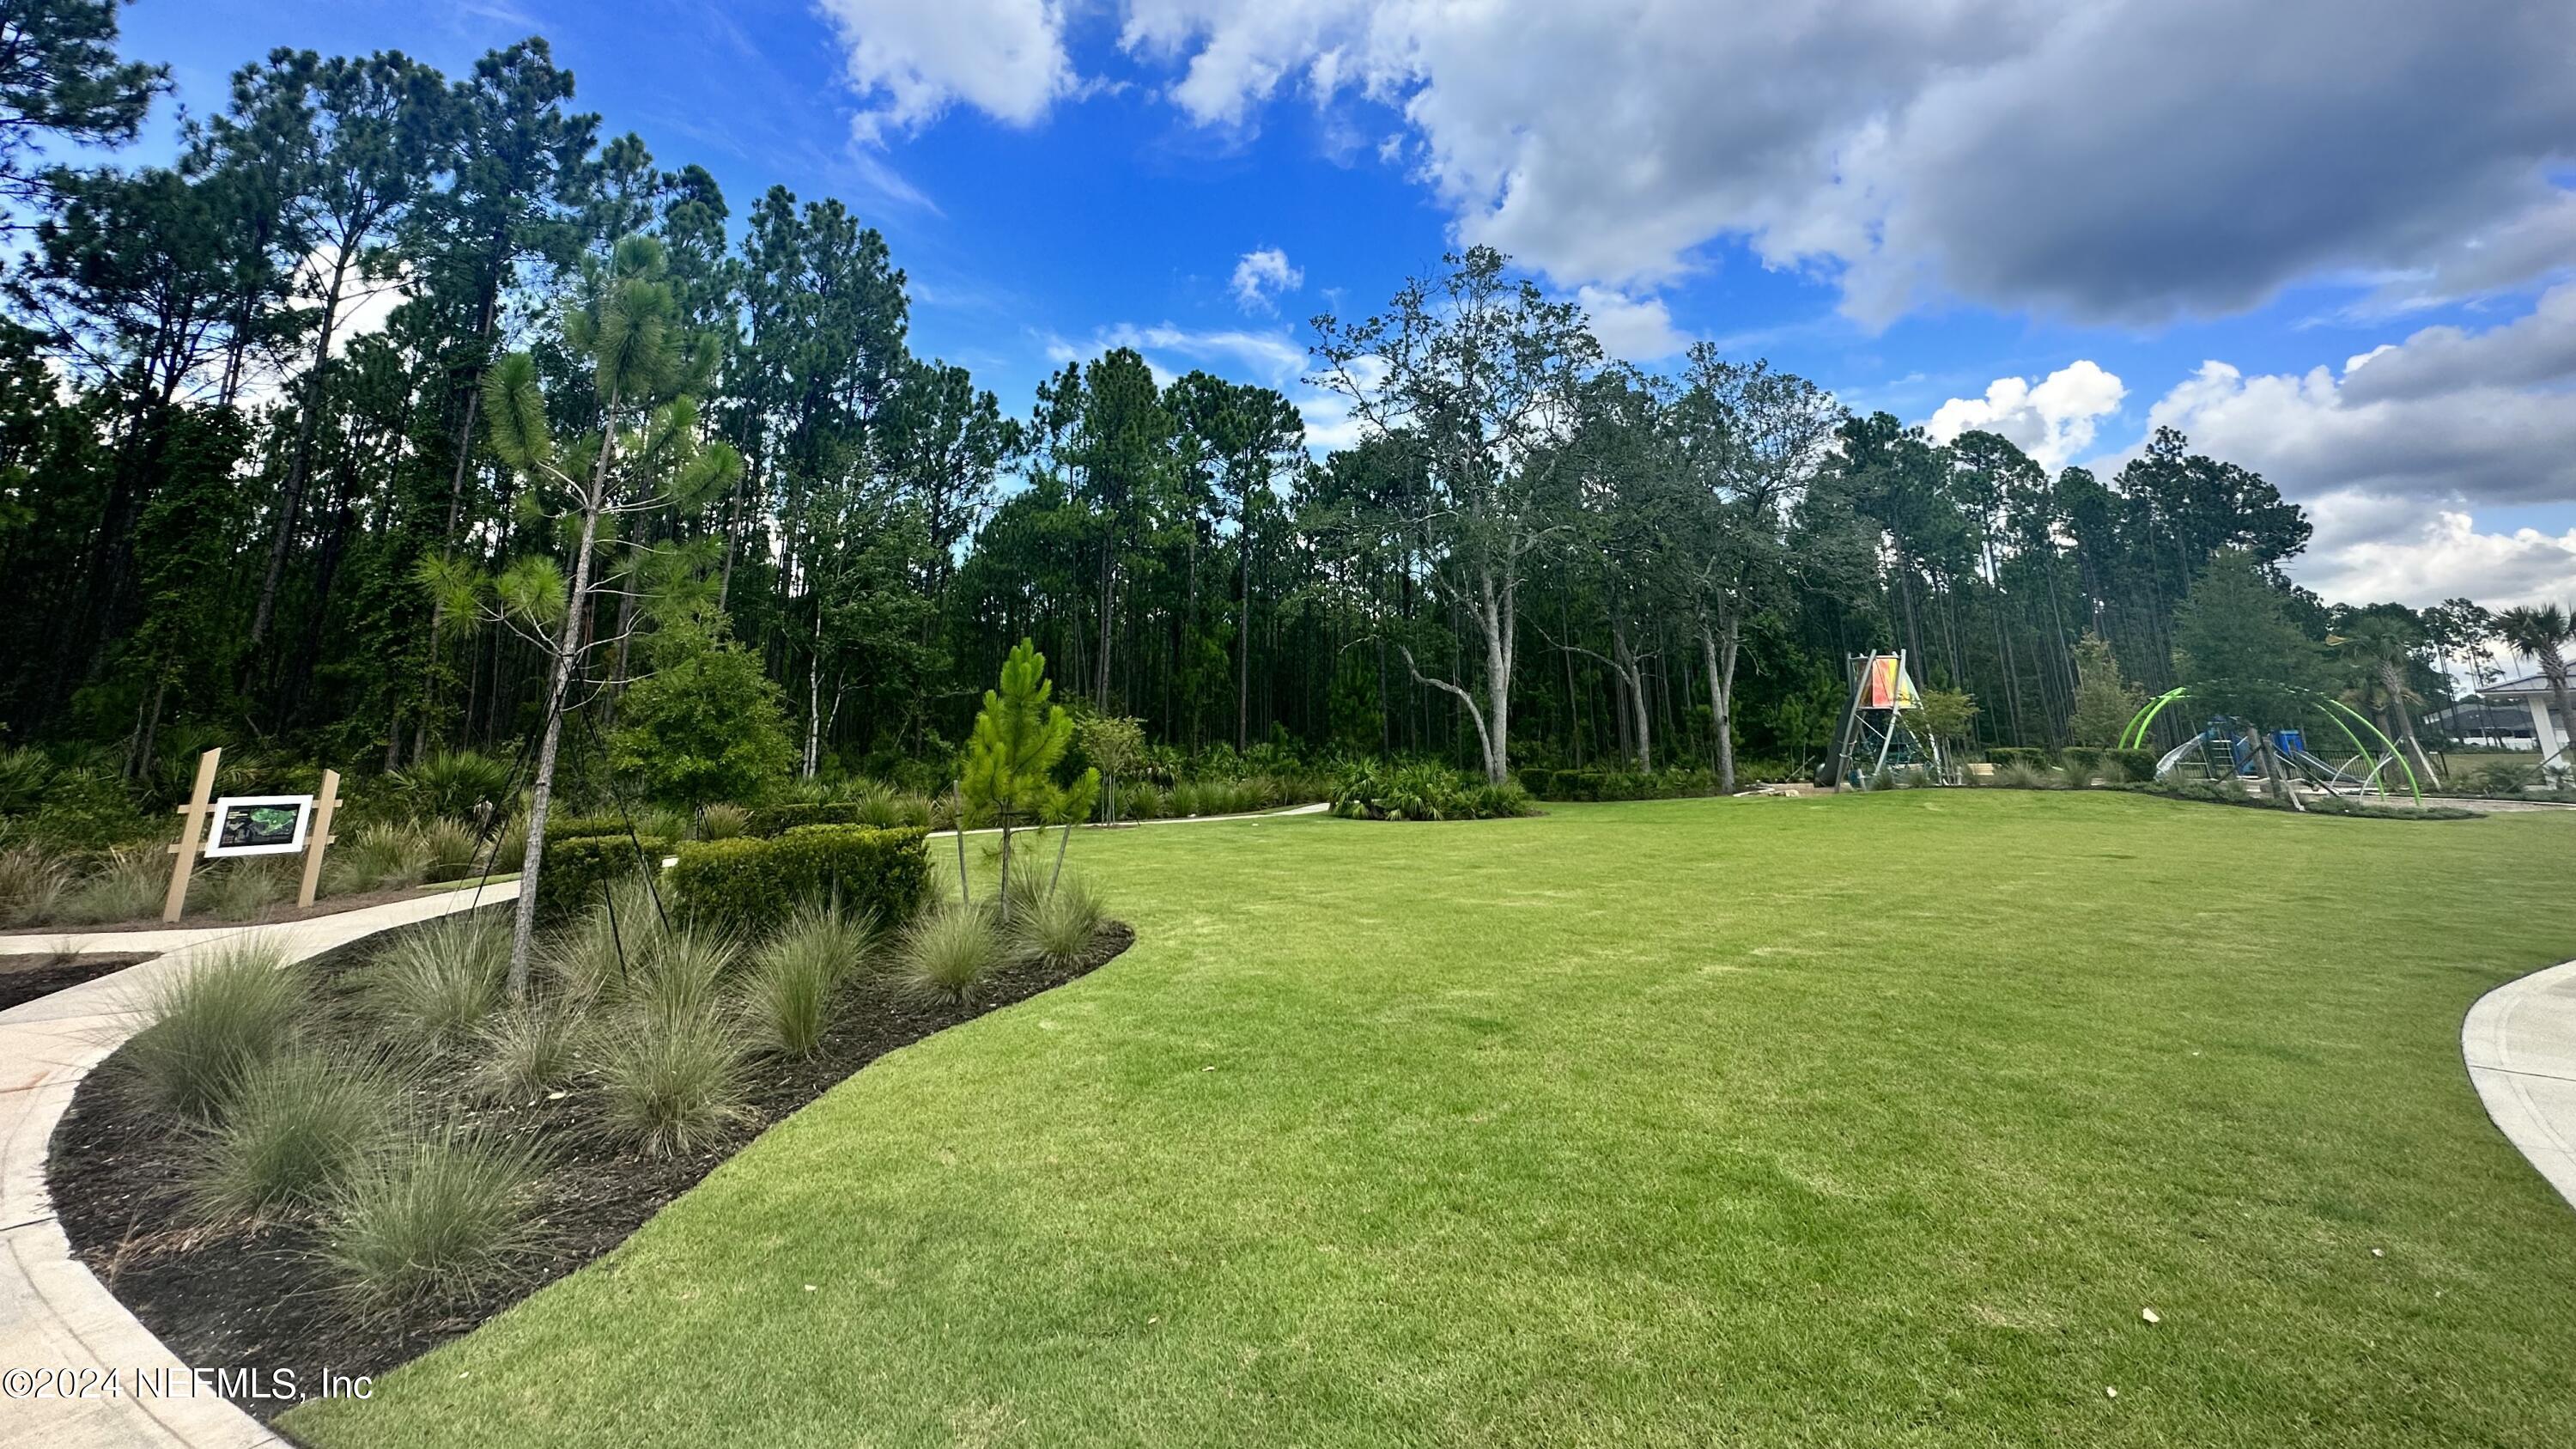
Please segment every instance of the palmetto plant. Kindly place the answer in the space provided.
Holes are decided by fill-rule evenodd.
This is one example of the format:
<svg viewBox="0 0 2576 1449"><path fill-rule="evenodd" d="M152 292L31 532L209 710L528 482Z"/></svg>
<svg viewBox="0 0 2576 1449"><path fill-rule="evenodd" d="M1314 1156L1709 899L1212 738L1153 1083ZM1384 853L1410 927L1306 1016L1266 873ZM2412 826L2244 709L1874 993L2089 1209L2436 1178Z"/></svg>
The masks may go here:
<svg viewBox="0 0 2576 1449"><path fill-rule="evenodd" d="M2573 742L2563 736L2576 730L2576 708L2571 708L2570 668L2567 655L2570 646L2576 646L2576 619L2571 619L2569 611L2556 603L2507 609L2496 617L2496 635L2516 652L2534 658L2550 690L2552 706L2560 723L2563 738L2557 758L2566 756Z"/></svg>

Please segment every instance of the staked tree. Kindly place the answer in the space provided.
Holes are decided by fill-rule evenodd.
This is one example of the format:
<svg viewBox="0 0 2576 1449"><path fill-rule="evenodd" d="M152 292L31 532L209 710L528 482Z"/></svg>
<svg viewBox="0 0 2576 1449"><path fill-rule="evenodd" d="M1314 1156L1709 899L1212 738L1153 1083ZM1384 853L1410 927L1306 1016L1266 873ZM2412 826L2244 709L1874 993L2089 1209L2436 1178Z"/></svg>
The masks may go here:
<svg viewBox="0 0 2576 1449"><path fill-rule="evenodd" d="M1010 879L1014 826L1069 818L1065 788L1053 776L1072 741L1075 723L1064 707L1051 703L1053 684L1046 676L1046 659L1024 638L1003 663L998 688L986 691L968 745L959 790L965 813L957 828L990 820L1001 830L999 909L1006 917L1012 908ZM1099 771L1088 768L1073 788L1083 798L1097 797Z"/></svg>
<svg viewBox="0 0 2576 1449"><path fill-rule="evenodd" d="M647 236L620 241L610 258L587 268L581 298L563 316L560 341L568 354L586 364L588 396L581 401L601 420L598 432L559 452L553 441L536 361L526 353L505 354L486 375L484 407L494 452L531 484L533 505L571 540L568 570L543 556L523 562L498 580L499 616L529 629L547 654L548 678L529 801L526 861L513 938L509 985L514 995L524 994L564 716L584 657L612 641L590 637L596 551L622 520L666 510L693 515L734 484L741 462L730 446L700 439L696 399L711 362L704 339L680 327L662 246Z"/></svg>

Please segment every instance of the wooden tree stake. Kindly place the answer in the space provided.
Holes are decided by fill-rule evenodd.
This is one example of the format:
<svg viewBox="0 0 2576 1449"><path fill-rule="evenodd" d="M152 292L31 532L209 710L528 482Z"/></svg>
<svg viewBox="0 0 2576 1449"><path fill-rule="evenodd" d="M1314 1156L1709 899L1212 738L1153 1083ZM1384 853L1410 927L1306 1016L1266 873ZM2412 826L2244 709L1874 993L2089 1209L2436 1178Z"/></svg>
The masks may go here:
<svg viewBox="0 0 2576 1449"><path fill-rule="evenodd" d="M162 915L163 922L174 923L181 919L194 863L201 845L211 804L221 748L207 749L201 756L190 801L178 809L184 820L180 839L170 848L176 859Z"/></svg>
<svg viewBox="0 0 2576 1449"><path fill-rule="evenodd" d="M298 901L298 908L310 907L314 903L325 849L332 842L331 827L338 804L339 771L326 769L323 773L309 828Z"/></svg>

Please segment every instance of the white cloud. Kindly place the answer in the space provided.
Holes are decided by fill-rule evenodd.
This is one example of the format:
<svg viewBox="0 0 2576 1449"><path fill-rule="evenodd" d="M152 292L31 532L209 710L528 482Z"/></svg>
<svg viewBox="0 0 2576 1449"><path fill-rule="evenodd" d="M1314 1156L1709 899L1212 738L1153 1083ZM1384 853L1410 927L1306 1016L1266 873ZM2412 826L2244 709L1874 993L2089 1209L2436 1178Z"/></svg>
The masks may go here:
<svg viewBox="0 0 2576 1449"><path fill-rule="evenodd" d="M2347 360L2341 373L2322 365L2302 374L2247 374L2223 361L2209 361L2151 405L2148 426L2171 425L2189 434L2194 449L2252 467L2309 509L2317 531L2307 555L2291 563L2292 574L2333 599L2422 603L2463 595L2494 605L2576 596L2576 528L2559 535L2528 526L2509 533L2479 532L2474 521L2477 506L2576 505L2576 282L2551 290L2524 316L2475 333L2453 326L2430 327Z"/></svg>
<svg viewBox="0 0 2576 1449"><path fill-rule="evenodd" d="M864 105L854 120L854 132L863 141L881 141L887 132L919 129L959 100L1009 125L1028 126L1043 118L1056 99L1075 93L1079 86L1064 45L1064 6L1055 0L817 0L817 8L831 21L846 51L845 72Z"/></svg>
<svg viewBox="0 0 2576 1449"><path fill-rule="evenodd" d="M2386 306L2512 287L2566 265L2576 203L2563 178L2576 111L2563 60L2576 43L2576 6L2513 0L2279 0L2252 6L2237 0L1817 0L1803 5L1566 4L1540 0L1119 0L1119 45L1140 63L1167 69L1166 97L1197 124L1238 130L1285 93L1330 109L1357 99L1401 118L1381 156L1401 157L1450 210L1460 237L1510 250L1569 290L1590 283L1631 289L1688 272L1711 240L1740 238L1766 263L1836 278L1852 315L1876 324L1939 296L2100 321L2245 309L2304 277L2378 279ZM851 45L851 78L873 102L862 126L918 125L954 98L1022 124L1077 88L1064 52L1066 5L1045 0L977 0L933 10L915 0L821 0Z"/></svg>
<svg viewBox="0 0 2576 1449"><path fill-rule="evenodd" d="M1303 271L1292 264L1282 249L1271 247L1247 252L1238 260L1232 275L1231 286L1238 303L1245 311L1276 312L1276 298L1303 286Z"/></svg>
<svg viewBox="0 0 2576 1449"><path fill-rule="evenodd" d="M2454 597L2470 597L2493 608L2576 598L2576 526L2557 536L2527 526L2509 533L2478 532L2470 512L2439 508L2427 518L2422 507L2408 504L2385 536L2376 536L2388 500L2340 493L2308 501L2320 542L2291 566L2300 581L2331 600L2355 602L2398 601L2418 608Z"/></svg>
<svg viewBox="0 0 2576 1449"><path fill-rule="evenodd" d="M1654 296L1632 297L1613 289L1588 284L1578 289L1575 298L1586 314L1593 334L1610 356L1640 363L1672 356L1686 349L1691 340L1674 329L1666 302Z"/></svg>
<svg viewBox="0 0 2576 1449"><path fill-rule="evenodd" d="M2481 333L2437 326L2350 360L2340 375L2323 365L2303 374L2248 375L2223 361L2210 361L2150 407L2148 424L2180 427L2200 449L2261 471L2294 497L2339 489L2432 501L2523 503L2576 501L2576 302L2576 283L2546 293L2529 315Z"/></svg>
<svg viewBox="0 0 2576 1449"><path fill-rule="evenodd" d="M2099 421L2116 413L2128 391L2120 379L2089 360L2079 360L2034 383L2016 376L1994 380L1980 399L1952 398L1939 407L1926 424L1928 435L1943 444L1974 428L2005 436L2052 472L2092 446Z"/></svg>

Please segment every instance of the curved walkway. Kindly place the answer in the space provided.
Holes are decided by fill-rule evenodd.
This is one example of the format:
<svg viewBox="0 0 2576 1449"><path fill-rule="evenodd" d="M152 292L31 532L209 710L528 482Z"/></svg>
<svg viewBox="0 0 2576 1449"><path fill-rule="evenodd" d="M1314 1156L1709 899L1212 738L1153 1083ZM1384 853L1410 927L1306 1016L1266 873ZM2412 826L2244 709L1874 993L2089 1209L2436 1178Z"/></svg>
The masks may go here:
<svg viewBox="0 0 2576 1449"><path fill-rule="evenodd" d="M43 1369L92 1374L100 1386L88 1397L26 1396L14 1377L0 1406L0 1446L54 1449L125 1449L130 1446L236 1449L287 1442L213 1390L193 1386L188 1369L279 1368L287 1365L184 1365L129 1313L71 1252L51 1208L44 1172L49 1140L79 1081L136 1029L135 1003L156 979L180 971L232 939L258 934L283 946L290 961L305 958L382 930L471 907L478 891L436 893L342 914L278 925L128 934L185 937L162 956L0 1012L0 1370ZM478 893L483 904L515 899L516 881L492 884ZM166 1368L169 1396L139 1397L133 1392L138 1372L157 1387ZM121 1392L108 1397L103 1383L110 1374ZM122 943L92 949L135 949Z"/></svg>
<svg viewBox="0 0 2576 1449"><path fill-rule="evenodd" d="M2462 1047L2469 1074L2494 1123L2571 1205L2576 1207L2576 960L2520 977L2486 994L2473 1005L2462 1026Z"/></svg>

